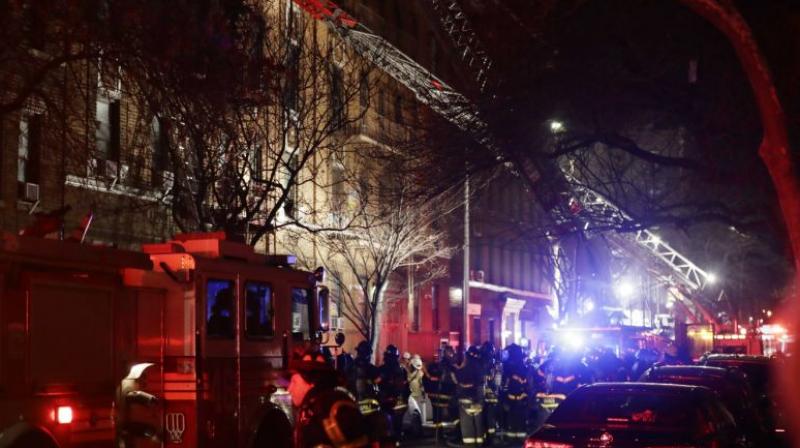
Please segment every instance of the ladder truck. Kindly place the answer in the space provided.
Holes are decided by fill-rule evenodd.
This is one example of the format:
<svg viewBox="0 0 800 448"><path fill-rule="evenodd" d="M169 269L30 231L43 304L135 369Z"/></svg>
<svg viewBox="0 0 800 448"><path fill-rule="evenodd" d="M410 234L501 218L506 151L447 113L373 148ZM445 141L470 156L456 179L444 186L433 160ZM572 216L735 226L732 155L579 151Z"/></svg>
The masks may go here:
<svg viewBox="0 0 800 448"><path fill-rule="evenodd" d="M325 0L294 0L296 4L316 19L328 24L331 30L360 54L414 93L417 99L460 129L472 135L475 140L495 154L501 154L487 122L481 118L478 108L466 97L331 1ZM651 272L668 285L670 292L683 311L687 325L703 325L710 329L712 341L714 332L724 331L724 326L702 302L706 286L714 282L710 275L650 230L641 229L630 233L606 233L606 237L612 244L653 267ZM581 232L591 232L596 221L613 222L621 227L636 228L636 220L611 201L591 189L569 174L563 166L518 167L535 170L530 178L543 178L559 200L548 211L557 225ZM471 24L468 16L457 0L430 0L443 28L449 36L459 56L472 75L482 94L491 88L493 63ZM724 295L721 291L715 302L721 301ZM701 331L702 338L707 339L708 332Z"/></svg>

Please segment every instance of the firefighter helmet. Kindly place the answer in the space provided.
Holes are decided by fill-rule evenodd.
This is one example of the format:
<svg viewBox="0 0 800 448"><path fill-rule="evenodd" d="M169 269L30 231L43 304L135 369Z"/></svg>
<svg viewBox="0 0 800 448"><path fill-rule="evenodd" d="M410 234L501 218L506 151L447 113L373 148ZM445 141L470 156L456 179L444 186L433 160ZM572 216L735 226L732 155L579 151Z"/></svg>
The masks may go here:
<svg viewBox="0 0 800 448"><path fill-rule="evenodd" d="M523 359L523 353L522 349L519 345L512 343L506 349L508 356L508 361L517 362Z"/></svg>
<svg viewBox="0 0 800 448"><path fill-rule="evenodd" d="M363 340L357 345L356 350L357 354L360 356L367 357L371 355L372 353L372 349L369 343L365 340Z"/></svg>
<svg viewBox="0 0 800 448"><path fill-rule="evenodd" d="M400 353L398 349L395 345L391 344L386 347L384 354L384 358L391 358L398 359L400 355Z"/></svg>
<svg viewBox="0 0 800 448"><path fill-rule="evenodd" d="M317 346L312 344L297 346L289 362L289 370L291 373L310 374L314 374L318 373L325 374L333 373L334 371L332 364L322 351L321 352Z"/></svg>

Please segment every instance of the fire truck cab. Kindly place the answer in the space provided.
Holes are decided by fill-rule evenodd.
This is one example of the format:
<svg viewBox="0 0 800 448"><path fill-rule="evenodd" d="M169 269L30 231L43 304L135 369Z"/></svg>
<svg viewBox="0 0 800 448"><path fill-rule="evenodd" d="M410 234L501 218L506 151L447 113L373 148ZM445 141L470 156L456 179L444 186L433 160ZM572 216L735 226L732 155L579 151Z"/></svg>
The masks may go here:
<svg viewBox="0 0 800 448"><path fill-rule="evenodd" d="M137 302L135 311L137 358L128 375L121 383L117 403L118 435L124 446L226 447L289 446L292 437L290 399L285 391L288 356L293 344L312 339L328 325L326 294L319 294L316 274L292 268L291 256L269 257L254 253L250 246L226 241L223 234L180 235L168 243L144 245L142 250L150 256L154 269L126 269L125 284L135 289L151 289L156 292Z"/></svg>

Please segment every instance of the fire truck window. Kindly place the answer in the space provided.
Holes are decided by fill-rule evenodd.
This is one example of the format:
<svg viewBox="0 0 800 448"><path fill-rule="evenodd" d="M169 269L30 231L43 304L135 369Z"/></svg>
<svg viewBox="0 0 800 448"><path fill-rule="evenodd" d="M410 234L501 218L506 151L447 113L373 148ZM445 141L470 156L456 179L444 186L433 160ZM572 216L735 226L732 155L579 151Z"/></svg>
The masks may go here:
<svg viewBox="0 0 800 448"><path fill-rule="evenodd" d="M246 295L246 322L245 333L247 337L257 338L274 336L272 297L272 293L271 286L265 283L253 282L247 282L245 287Z"/></svg>
<svg viewBox="0 0 800 448"><path fill-rule="evenodd" d="M301 288L292 288L292 332L302 334L305 339L310 338L309 311L309 291Z"/></svg>
<svg viewBox="0 0 800 448"><path fill-rule="evenodd" d="M207 315L206 330L206 336L232 339L234 336L233 326L234 306L234 282L230 280L219 280L211 279L207 281L206 296Z"/></svg>

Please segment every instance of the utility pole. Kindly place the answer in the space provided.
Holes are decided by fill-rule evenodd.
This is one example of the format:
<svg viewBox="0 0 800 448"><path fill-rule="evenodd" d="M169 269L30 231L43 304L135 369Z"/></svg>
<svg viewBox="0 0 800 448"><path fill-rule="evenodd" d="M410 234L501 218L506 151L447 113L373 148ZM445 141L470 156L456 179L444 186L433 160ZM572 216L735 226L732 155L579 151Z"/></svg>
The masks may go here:
<svg viewBox="0 0 800 448"><path fill-rule="evenodd" d="M469 174L466 173L464 183L464 229L463 252L463 282L462 286L463 314L463 323L461 335L461 349L466 356L467 345L469 342L469 331L468 308L470 293L470 221L470 193Z"/></svg>

